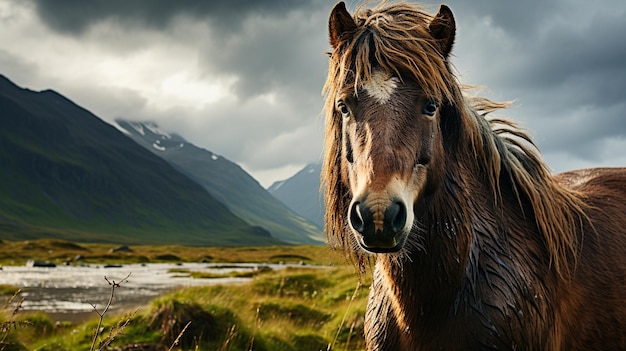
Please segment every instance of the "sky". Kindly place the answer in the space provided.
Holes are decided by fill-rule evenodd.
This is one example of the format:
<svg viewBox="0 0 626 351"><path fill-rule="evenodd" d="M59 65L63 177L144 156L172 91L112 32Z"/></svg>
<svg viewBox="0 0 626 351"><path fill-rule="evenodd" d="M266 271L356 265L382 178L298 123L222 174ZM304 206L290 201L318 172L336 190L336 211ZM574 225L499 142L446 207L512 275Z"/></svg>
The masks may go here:
<svg viewBox="0 0 626 351"><path fill-rule="evenodd" d="M159 0L0 0L0 72L19 86L35 90L53 89L111 124L116 118L156 122L162 129L178 133L190 142L238 163L265 187L293 175L308 163L321 161L323 143L322 87L326 78L328 45L327 20L335 0L187 0L181 1ZM499 101L514 100L512 107L496 114L513 119L529 131L553 172L596 166L626 166L626 3L622 0L448 0L458 25L452 60L461 83L484 87L478 94ZM360 2L347 0L346 5L351 12ZM435 13L438 4L426 6Z"/></svg>

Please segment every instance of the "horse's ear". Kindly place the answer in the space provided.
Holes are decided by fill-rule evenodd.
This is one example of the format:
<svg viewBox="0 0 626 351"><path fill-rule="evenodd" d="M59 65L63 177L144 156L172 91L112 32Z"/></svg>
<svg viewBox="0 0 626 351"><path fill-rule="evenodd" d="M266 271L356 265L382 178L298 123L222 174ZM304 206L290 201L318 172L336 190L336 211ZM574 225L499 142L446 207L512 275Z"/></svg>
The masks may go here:
<svg viewBox="0 0 626 351"><path fill-rule="evenodd" d="M345 40L347 35L353 33L357 27L354 20L347 10L344 2L338 2L331 12L329 19L329 38L330 44L334 50L340 45L343 40Z"/></svg>
<svg viewBox="0 0 626 351"><path fill-rule="evenodd" d="M454 18L452 12L449 7L445 5L441 5L438 13L429 25L429 30L434 39L436 39L439 43L439 47L443 56L447 58L451 52L454 41L456 27Z"/></svg>

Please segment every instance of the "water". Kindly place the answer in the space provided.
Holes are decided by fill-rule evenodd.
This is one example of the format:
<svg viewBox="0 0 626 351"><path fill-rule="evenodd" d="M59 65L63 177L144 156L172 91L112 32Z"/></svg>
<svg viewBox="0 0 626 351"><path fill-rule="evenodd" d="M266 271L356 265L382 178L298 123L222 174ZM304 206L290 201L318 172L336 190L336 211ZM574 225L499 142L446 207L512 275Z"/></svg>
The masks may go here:
<svg viewBox="0 0 626 351"><path fill-rule="evenodd" d="M221 274L235 271L242 272L258 269L258 264L227 264L195 263L173 264L163 263L159 264L127 264L120 267L107 267L99 265L83 266L34 267L18 266L4 266L0 272L0 284L10 284L21 288L23 300L22 311L43 311L57 319L74 321L96 316L93 305L100 311L105 307L111 294L111 287L105 278L110 282L121 283L115 290L115 295L110 311L118 311L137 308L154 298L180 287L222 284L240 284L248 282L251 278L233 278L195 279L180 270ZM273 269L282 269L285 265L263 265ZM180 272L167 272L172 269ZM130 274L126 281L121 281Z"/></svg>

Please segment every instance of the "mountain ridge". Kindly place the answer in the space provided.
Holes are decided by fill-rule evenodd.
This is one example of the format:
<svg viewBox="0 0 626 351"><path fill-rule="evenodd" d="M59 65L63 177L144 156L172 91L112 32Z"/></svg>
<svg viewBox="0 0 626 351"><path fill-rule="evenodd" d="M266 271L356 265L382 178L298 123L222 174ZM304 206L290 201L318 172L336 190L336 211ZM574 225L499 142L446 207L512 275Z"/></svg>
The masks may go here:
<svg viewBox="0 0 626 351"><path fill-rule="evenodd" d="M99 241L103 242L206 245L228 246L243 245L270 245L284 243L272 237L267 230L249 225L207 192L201 186L160 158L142 148L114 127L50 88L39 92L21 88L0 74L0 237L6 239L24 239L42 237L52 237L80 241Z"/></svg>
<svg viewBox="0 0 626 351"><path fill-rule="evenodd" d="M202 186L216 198L226 205L231 211L251 224L268 229L274 237L289 243L323 244L324 240L319 227L292 211L289 207L278 201L251 176L237 164L215 153L192 144L176 133L162 130L155 122L141 122L117 119L116 124L129 136L136 142L156 155L161 157Z"/></svg>

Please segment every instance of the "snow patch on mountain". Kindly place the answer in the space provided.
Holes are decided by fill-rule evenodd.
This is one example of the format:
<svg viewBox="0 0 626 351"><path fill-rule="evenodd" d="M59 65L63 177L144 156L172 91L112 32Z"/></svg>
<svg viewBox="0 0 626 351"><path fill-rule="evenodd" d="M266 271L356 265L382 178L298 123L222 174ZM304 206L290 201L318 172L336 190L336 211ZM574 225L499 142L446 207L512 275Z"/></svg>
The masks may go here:
<svg viewBox="0 0 626 351"><path fill-rule="evenodd" d="M272 190L270 191L276 191L282 187L285 183L285 181L277 181L273 183L270 189Z"/></svg>
<svg viewBox="0 0 626 351"><path fill-rule="evenodd" d="M167 139L171 139L171 135L168 133L158 128L158 127L155 123L151 122L146 122L142 124L145 126L146 130L147 129L156 135L159 135Z"/></svg>
<svg viewBox="0 0 626 351"><path fill-rule="evenodd" d="M140 134L143 136L145 136L145 132L142 123L133 122L129 122L129 125L134 129Z"/></svg>
<svg viewBox="0 0 626 351"><path fill-rule="evenodd" d="M114 122L110 124L115 127L115 128L123 133L128 136L132 136L132 133L130 132L126 129L119 125L118 121L114 121Z"/></svg>

